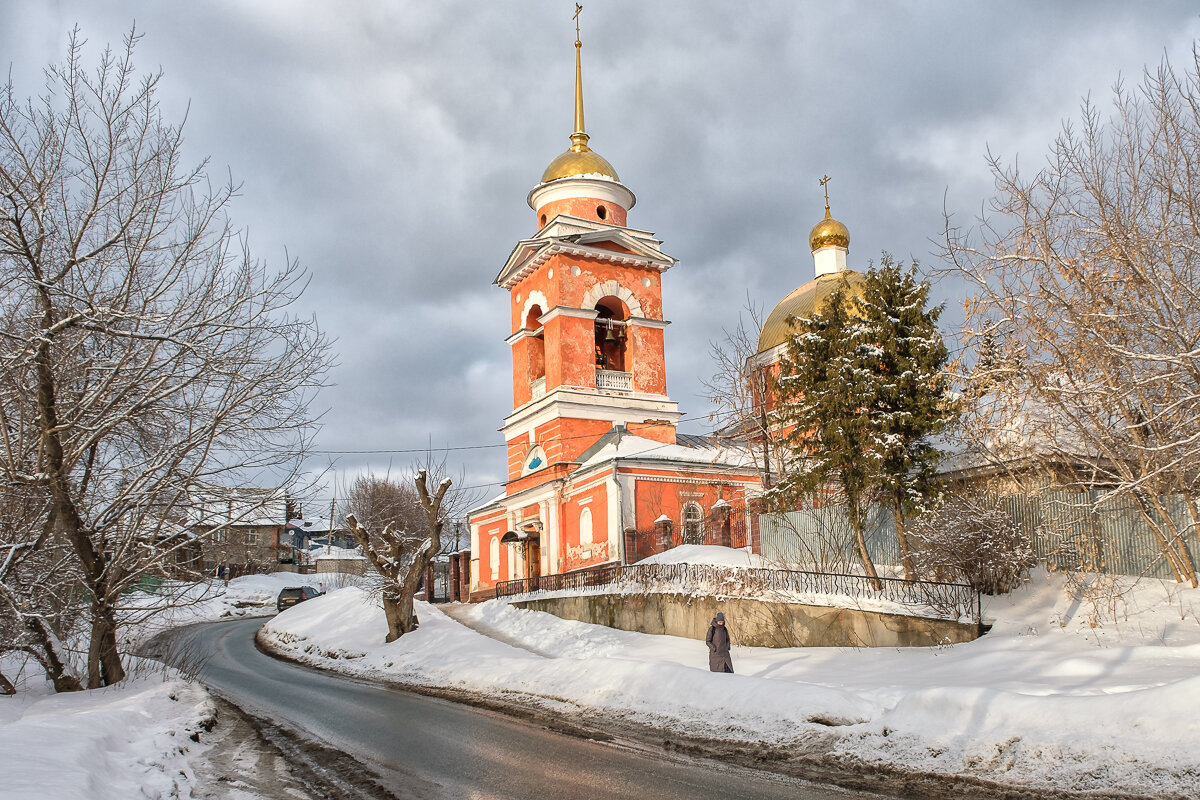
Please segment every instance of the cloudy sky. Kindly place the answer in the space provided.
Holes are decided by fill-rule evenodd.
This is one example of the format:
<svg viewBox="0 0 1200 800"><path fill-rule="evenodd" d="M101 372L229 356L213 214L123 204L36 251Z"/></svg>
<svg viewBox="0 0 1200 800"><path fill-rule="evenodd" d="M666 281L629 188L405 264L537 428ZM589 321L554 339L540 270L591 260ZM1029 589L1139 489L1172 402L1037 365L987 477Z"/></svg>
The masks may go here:
<svg viewBox="0 0 1200 800"><path fill-rule="evenodd" d="M137 55L144 70L163 69L162 108L170 120L187 113L187 147L196 160L207 156L218 178L230 171L245 187L233 210L258 257L279 263L290 252L313 276L303 305L337 341L339 364L320 402L327 414L311 469L402 468L412 457L330 452L455 447L450 456L474 486L501 480L505 461L497 428L511 408L506 295L491 283L514 243L536 229L525 198L548 162L570 144L573 95L573 0L393 2L137 2L0 0L0 52L20 96L39 92L43 65L62 59L69 29L77 23L88 42L88 61L135 25L145 36ZM1200 32L1200 12L1193 3L758 2L591 0L583 15L585 97L591 145L611 162L638 199L629 224L656 232L679 263L664 280L669 392L688 416L681 430L703 432L707 407L699 380L711 372L707 343L735 324L747 297L767 309L814 273L807 235L824 210L818 178L829 173L833 211L851 230L850 266L863 267L883 250L930 265L944 207L968 223L991 195L985 152L1036 166L1063 120L1076 116L1083 95L1106 101L1117 77L1134 78L1166 56L1182 66ZM941 284L949 337L962 297Z"/></svg>

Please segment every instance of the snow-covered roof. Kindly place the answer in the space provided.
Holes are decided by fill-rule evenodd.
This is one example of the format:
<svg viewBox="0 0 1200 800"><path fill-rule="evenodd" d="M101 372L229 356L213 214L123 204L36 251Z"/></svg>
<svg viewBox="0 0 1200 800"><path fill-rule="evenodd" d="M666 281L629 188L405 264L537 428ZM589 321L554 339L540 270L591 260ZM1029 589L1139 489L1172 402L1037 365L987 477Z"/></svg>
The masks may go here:
<svg viewBox="0 0 1200 800"><path fill-rule="evenodd" d="M278 525L284 522L286 501L284 492L280 489L252 488L232 488L205 492L195 492L190 495L187 511L187 521L189 525L212 525L257 526Z"/></svg>
<svg viewBox="0 0 1200 800"><path fill-rule="evenodd" d="M676 444L669 444L639 436L629 432L622 426L617 426L608 432L579 456L580 470L584 471L617 459L661 462L682 463L695 466L718 466L731 469L754 469L754 461L749 452L741 447L720 445L711 437L683 434L678 434Z"/></svg>
<svg viewBox="0 0 1200 800"><path fill-rule="evenodd" d="M330 523L327 518L317 517L312 517L303 519L292 519L288 520L287 525L288 529L297 529L312 534L325 534L331 531Z"/></svg>

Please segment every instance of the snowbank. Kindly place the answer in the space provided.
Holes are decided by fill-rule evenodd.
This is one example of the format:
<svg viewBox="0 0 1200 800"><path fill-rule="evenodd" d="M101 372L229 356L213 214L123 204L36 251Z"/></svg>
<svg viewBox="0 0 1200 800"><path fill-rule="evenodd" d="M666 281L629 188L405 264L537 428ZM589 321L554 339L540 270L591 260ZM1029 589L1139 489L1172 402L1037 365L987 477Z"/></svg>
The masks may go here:
<svg viewBox="0 0 1200 800"><path fill-rule="evenodd" d="M1087 605L1065 595L1062 577L1039 574L1031 585L1008 597L993 599L984 613L995 623L992 633L976 642L941 648L883 650L828 648L779 650L734 646L735 676L708 673L703 642L619 631L516 609L498 601L453 609L461 624L434 607L418 603L421 628L392 644L383 644L386 627L382 613L360 589L347 588L297 606L269 621L262 632L265 642L303 661L361 676L477 692L498 699L518 698L569 716L631 720L704 737L802 750L810 746L863 762L944 774L963 774L1020 785L1191 796L1200 779L1200 632L1200 592L1146 579L1127 588L1118 619L1100 623Z"/></svg>
<svg viewBox="0 0 1200 800"><path fill-rule="evenodd" d="M163 681L161 677L134 679L107 689L52 695L32 690L0 701L0 753L4 753L4 766L0 782L0 797L4 800L126 800L137 797L191 798L197 781L191 764L208 746L194 740L215 723L215 709L204 688L180 681Z"/></svg>

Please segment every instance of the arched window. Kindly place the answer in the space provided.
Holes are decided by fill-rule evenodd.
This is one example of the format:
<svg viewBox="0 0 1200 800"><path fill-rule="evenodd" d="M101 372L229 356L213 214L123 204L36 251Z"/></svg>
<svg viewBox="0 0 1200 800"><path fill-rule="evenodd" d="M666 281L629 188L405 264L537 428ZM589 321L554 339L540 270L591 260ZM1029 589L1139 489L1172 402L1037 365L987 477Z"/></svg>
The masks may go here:
<svg viewBox="0 0 1200 800"><path fill-rule="evenodd" d="M688 544L703 544L704 538L704 525L703 510L697 502L687 502L682 508L682 524L681 528L683 543Z"/></svg>
<svg viewBox="0 0 1200 800"><path fill-rule="evenodd" d="M538 333L532 340L528 351L529 355L529 379L531 383L545 377L544 333ZM543 313L540 305L535 305L530 308L524 323L524 328L530 331L538 330L541 326L539 320Z"/></svg>
<svg viewBox="0 0 1200 800"><path fill-rule="evenodd" d="M603 370L626 371L628 334L627 323L629 315L624 303L618 297L608 296L599 300L596 305L597 316L595 324L595 349L596 367Z"/></svg>
<svg viewBox="0 0 1200 800"><path fill-rule="evenodd" d="M499 575L500 541L500 535L492 536L490 547L490 554L491 576L492 580L498 579Z"/></svg>
<svg viewBox="0 0 1200 800"><path fill-rule="evenodd" d="M580 544L589 544L593 542L593 536L592 515L589 508L585 508L580 512L579 523Z"/></svg>

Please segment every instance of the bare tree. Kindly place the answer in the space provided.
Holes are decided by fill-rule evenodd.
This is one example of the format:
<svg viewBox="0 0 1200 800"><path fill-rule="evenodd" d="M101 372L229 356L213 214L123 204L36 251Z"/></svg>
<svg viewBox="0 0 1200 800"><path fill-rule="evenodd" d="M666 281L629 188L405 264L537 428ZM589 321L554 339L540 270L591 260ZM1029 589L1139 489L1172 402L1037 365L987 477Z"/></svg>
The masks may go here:
<svg viewBox="0 0 1200 800"><path fill-rule="evenodd" d="M453 513L452 503L446 502L452 483L449 477L442 478L431 494L428 485L430 472L423 466L416 471L413 488L369 475L358 478L352 486L348 504L357 511L347 514L346 521L373 567L383 580L381 599L388 626L387 642L394 641L417 627L418 622L413 610L414 596L428 565L442 549L441 535L444 526ZM360 501L363 505L364 519L375 522L375 529L365 527L356 516Z"/></svg>
<svg viewBox="0 0 1200 800"><path fill-rule="evenodd" d="M105 50L93 71L82 64L83 40L74 32L63 64L48 68L44 96L21 103L11 82L0 94L0 319L0 483L41 488L49 495L50 538L68 545L86 591L89 621L87 686L109 685L125 676L118 645L117 599L144 575L159 570L187 540L174 535L189 492L271 475L280 486L289 483L315 430L308 407L329 368L328 344L314 323L287 312L307 282L292 260L275 273L254 259L226 216L237 185L210 183L205 164L184 165L182 127L164 121L157 106L158 73L138 78L132 58L139 38L131 32L120 51Z"/></svg>
<svg viewBox="0 0 1200 800"><path fill-rule="evenodd" d="M746 445L759 472L763 488L769 488L780 469L780 457L777 451L778 432L772 430L769 399L773 377L767 365L759 361L757 347L762 325L762 311L748 300L735 328L723 330L723 338L708 343L714 371L712 377L702 382L714 410L710 415L718 438Z"/></svg>
<svg viewBox="0 0 1200 800"><path fill-rule="evenodd" d="M980 438L981 449L1025 450L1025 459L1051 459L1089 474L1092 485L1103 487L1095 507L1127 499L1133 502L1178 581L1197 586L1197 569L1186 542L1200 527L1200 85L1200 51L1194 50L1187 72L1180 75L1166 60L1131 90L1118 82L1111 117L1085 99L1078 125L1066 124L1052 145L1047 165L1029 177L989 154L996 187L992 216L982 219L975 235L947 226L945 254L952 267L971 282L976 294L967 304L968 330L993 351L988 360L1002 365L984 396L994 435ZM1171 498L1184 500L1185 515L1170 514Z"/></svg>
<svg viewBox="0 0 1200 800"><path fill-rule="evenodd" d="M79 621L79 611L69 599L81 588L73 559L62 545L47 544L55 525L53 516L48 513L49 501L44 492L28 487L10 487L0 503L0 655L6 652L23 654L39 664L57 691L77 691L83 688L63 641ZM40 521L41 530L33 530Z"/></svg>

